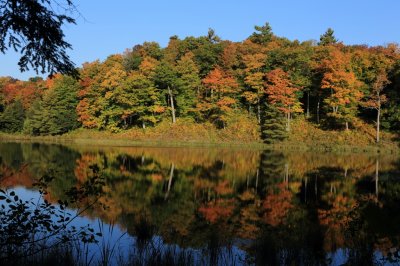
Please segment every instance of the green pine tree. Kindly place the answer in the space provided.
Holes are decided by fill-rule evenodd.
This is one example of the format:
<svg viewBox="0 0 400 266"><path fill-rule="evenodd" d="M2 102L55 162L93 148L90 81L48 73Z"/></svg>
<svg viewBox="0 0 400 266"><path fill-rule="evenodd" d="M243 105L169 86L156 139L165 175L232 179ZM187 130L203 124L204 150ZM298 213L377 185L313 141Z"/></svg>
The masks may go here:
<svg viewBox="0 0 400 266"><path fill-rule="evenodd" d="M44 125L47 123L44 121L44 117L49 117L44 113L44 109L42 105L42 101L41 100L37 100L32 104L27 113L27 117L24 123L23 128L25 134L34 135L39 135L41 134L44 129L45 131Z"/></svg>
<svg viewBox="0 0 400 266"><path fill-rule="evenodd" d="M265 143L272 143L283 140L287 137L287 132L285 128L284 115L276 109L273 105L267 104L265 110L262 122L262 137Z"/></svg>
<svg viewBox="0 0 400 266"><path fill-rule="evenodd" d="M25 117L25 114L23 106L21 100L18 99L7 106L6 107L0 117L0 130L6 132L10 133L19 132L22 130Z"/></svg>
<svg viewBox="0 0 400 266"><path fill-rule="evenodd" d="M329 28L328 28L326 32L322 35L320 37L320 42L318 44L322 46L324 46L332 44L337 43L337 39L335 38L333 29Z"/></svg>
<svg viewBox="0 0 400 266"><path fill-rule="evenodd" d="M55 135L62 134L79 127L79 123L77 119L76 109L77 103L78 105L77 93L79 86L78 82L71 77L67 76L56 77L54 83L54 87L48 91L47 91L42 100L34 103L31 107L26 121L24 125L24 131L32 135L48 135L46 134Z"/></svg>
<svg viewBox="0 0 400 266"><path fill-rule="evenodd" d="M77 92L79 88L79 84L76 80L69 76L64 76L55 82L54 93L48 98L49 104L49 112L52 118L52 123L49 128L49 134L55 135L56 134L62 134L79 127L79 123L77 118L76 107L78 103L77 96Z"/></svg>
<svg viewBox="0 0 400 266"><path fill-rule="evenodd" d="M260 44L265 44L271 41L274 35L272 31L272 29L268 22L266 22L264 26L255 26L254 29L256 30L249 38L252 42Z"/></svg>

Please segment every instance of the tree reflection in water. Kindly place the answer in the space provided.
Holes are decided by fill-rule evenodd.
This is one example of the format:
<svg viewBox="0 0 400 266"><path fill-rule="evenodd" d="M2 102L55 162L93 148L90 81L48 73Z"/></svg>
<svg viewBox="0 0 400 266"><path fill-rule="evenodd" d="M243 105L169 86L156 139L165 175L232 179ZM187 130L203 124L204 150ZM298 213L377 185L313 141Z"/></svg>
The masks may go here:
<svg viewBox="0 0 400 266"><path fill-rule="evenodd" d="M0 148L1 166L1 182L3 187L23 186L27 188L32 187L33 180L49 172L58 173L48 187L50 203L66 199L65 190L70 186L79 187L93 177L93 166L98 168L105 182L98 200L105 208L95 205L82 214L89 218L98 218L107 223L114 224L131 236L132 243L131 254L124 259L133 263L157 264L169 261L175 264L223 265L228 264L283 265L289 264L300 265L340 264L357 265L398 262L400 209L399 160L395 155L345 154L313 153L193 148L89 148L31 144L2 144Z"/></svg>

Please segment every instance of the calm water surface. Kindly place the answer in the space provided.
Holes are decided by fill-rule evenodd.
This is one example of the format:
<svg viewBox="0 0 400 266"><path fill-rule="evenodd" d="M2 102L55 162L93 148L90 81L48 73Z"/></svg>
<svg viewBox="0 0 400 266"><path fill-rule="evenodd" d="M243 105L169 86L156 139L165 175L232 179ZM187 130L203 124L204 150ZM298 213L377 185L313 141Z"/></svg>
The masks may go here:
<svg viewBox="0 0 400 266"><path fill-rule="evenodd" d="M395 155L339 154L265 151L234 149L132 147L126 148L64 146L57 145L0 143L0 184L2 188L15 189L23 197L34 197L36 189L33 185L36 180L46 174L56 177L49 185L48 201L55 202L66 197L65 192L68 188L82 184L91 177L93 168L98 169L105 182L99 201L108 208L94 206L85 212L76 222L92 224L96 229L101 225L104 236L101 240L115 247L119 257L144 256L149 246L165 250L174 250L176 256L187 252L194 264L225 265L327 265L340 265L399 264L400 216L400 159Z"/></svg>

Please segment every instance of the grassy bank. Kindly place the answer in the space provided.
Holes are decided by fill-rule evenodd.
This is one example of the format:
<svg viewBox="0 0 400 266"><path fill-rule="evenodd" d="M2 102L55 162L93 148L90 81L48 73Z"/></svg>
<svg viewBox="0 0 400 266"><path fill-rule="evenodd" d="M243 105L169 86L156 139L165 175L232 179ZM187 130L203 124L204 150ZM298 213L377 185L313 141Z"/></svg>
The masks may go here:
<svg viewBox="0 0 400 266"><path fill-rule="evenodd" d="M287 140L278 143L267 145L261 140L259 129L254 127L254 121L246 120L235 123L224 129L217 129L211 124L196 124L185 121L179 121L175 124L164 122L155 127L140 129L136 128L116 133L95 130L79 129L60 136L32 136L20 134L0 134L0 140L5 141L18 141L50 143L109 146L147 146L184 147L196 146L209 147L240 147L264 149L289 150L311 150L337 152L399 152L398 136L392 133L382 132L380 145L375 145L375 132L372 126L361 122L355 123L355 127L348 131L342 130L327 130L308 122L304 119L298 119L293 122L292 130Z"/></svg>
<svg viewBox="0 0 400 266"><path fill-rule="evenodd" d="M303 119L297 119L293 124L292 131L287 140L283 141L280 145L298 145L307 147L311 150L340 151L367 152L373 151L376 152L399 152L399 147L398 134L383 131L380 135L381 140L379 144L376 144L376 132L374 127L359 120L354 122L350 130L331 130L318 126Z"/></svg>

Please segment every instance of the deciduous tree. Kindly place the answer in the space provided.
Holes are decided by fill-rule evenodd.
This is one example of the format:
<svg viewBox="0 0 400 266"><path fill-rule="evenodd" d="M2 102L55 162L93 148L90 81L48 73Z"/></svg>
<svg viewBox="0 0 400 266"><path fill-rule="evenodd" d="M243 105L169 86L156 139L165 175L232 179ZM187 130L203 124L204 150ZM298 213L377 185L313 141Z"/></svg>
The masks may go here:
<svg viewBox="0 0 400 266"><path fill-rule="evenodd" d="M358 105L363 95L360 89L362 85L350 68L350 55L341 51L335 47L330 50L330 57L323 61L322 64L324 71L323 77L321 83L321 88L329 90L330 94L324 101L330 109L327 114L340 122L344 122L347 131L349 127L349 124L355 117L358 111Z"/></svg>
<svg viewBox="0 0 400 266"><path fill-rule="evenodd" d="M232 77L227 75L220 67L217 67L211 71L202 81L206 89L204 93L204 100L197 105L197 109L207 117L211 119L218 124L223 128L225 128L228 114L232 111L232 107L236 104L236 100L233 98L237 88L238 88L238 84L236 80Z"/></svg>
<svg viewBox="0 0 400 266"><path fill-rule="evenodd" d="M387 77L387 75L384 71L380 71L372 85L370 94L365 103L366 108L371 108L376 110L377 111L376 122L376 142L379 143L380 139L380 127L381 109L383 104L387 102L387 97L383 94L383 90L390 82Z"/></svg>
<svg viewBox="0 0 400 266"><path fill-rule="evenodd" d="M261 102L265 94L265 76L264 72L265 62L266 55L262 53L258 53L254 54L251 54L243 56L243 61L247 67L244 69L245 75L244 82L249 88L249 90L246 90L243 94L244 97L249 104L256 106L257 110L257 115L258 123L261 124Z"/></svg>
<svg viewBox="0 0 400 266"><path fill-rule="evenodd" d="M286 115L286 130L290 132L290 125L293 113L298 113L302 112L301 103L300 103L296 94L300 90L293 85L288 74L284 71L282 69L278 68L267 73L266 78L266 93L268 96L268 102L276 107L276 108Z"/></svg>

